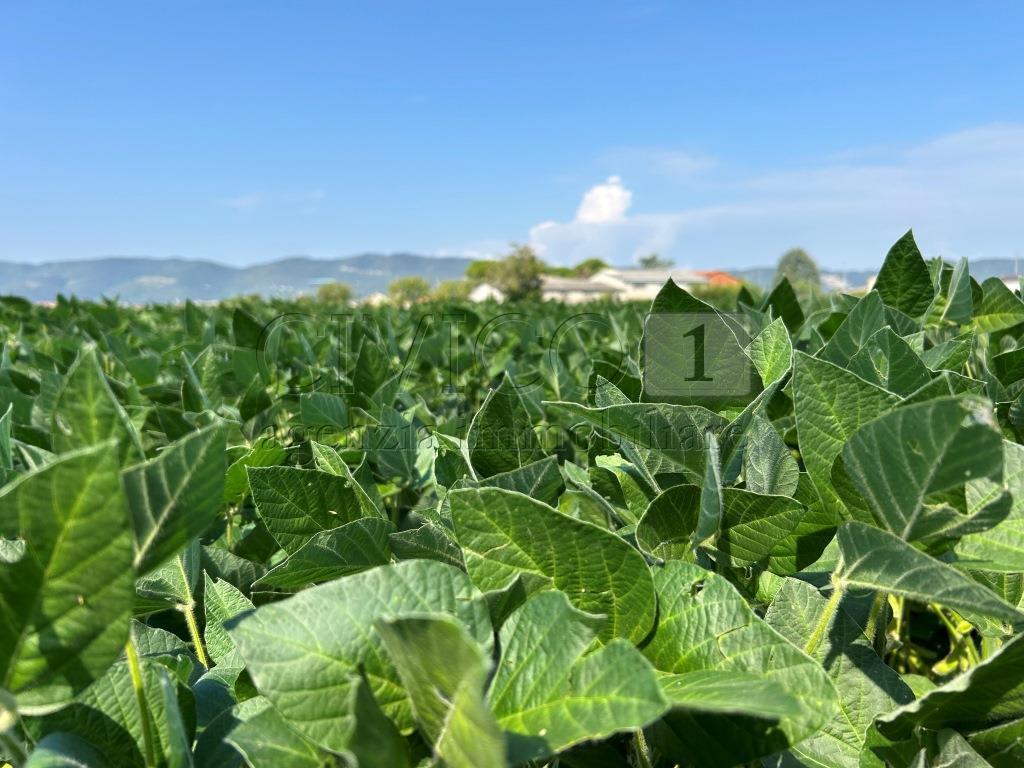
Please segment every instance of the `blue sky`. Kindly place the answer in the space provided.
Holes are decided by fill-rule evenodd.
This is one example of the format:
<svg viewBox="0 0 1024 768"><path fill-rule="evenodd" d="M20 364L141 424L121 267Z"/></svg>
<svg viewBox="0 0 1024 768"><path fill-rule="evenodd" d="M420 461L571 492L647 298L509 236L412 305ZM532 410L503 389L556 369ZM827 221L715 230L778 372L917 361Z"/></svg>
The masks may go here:
<svg viewBox="0 0 1024 768"><path fill-rule="evenodd" d="M5 3L0 34L0 260L36 261L118 254L177 255L243 264L299 253L327 257L366 251L492 254L514 241L532 243L555 263L598 255L621 264L653 249L693 267L770 264L790 245L803 245L826 266L876 266L890 243L911 225L929 256L1024 256L1024 5L1013 2L963 3L627 3L53 2Z"/></svg>

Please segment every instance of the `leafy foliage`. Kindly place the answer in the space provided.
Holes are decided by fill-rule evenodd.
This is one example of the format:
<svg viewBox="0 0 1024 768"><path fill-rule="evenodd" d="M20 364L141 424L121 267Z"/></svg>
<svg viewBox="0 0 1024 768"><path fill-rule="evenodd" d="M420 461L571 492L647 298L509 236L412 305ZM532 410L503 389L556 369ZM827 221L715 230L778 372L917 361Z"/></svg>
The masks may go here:
<svg viewBox="0 0 1024 768"><path fill-rule="evenodd" d="M51 309L0 298L0 756L15 766L450 766L786 766L1021 765L1024 751L1024 301L998 280L975 283L966 264L924 260L909 232L889 252L873 292L801 299L810 276L800 263L762 299L743 288L712 306L668 283L649 314L705 317L725 343L702 354L742 374L745 394L690 396L697 346L657 337L645 307L604 302L581 308L533 301L539 266L527 251L475 269L471 279L489 279L506 269L523 301L502 307L461 304L457 290L339 316L344 297L325 290L318 303L235 301L213 306L127 308L62 299Z"/></svg>
<svg viewBox="0 0 1024 768"><path fill-rule="evenodd" d="M395 301L401 304L414 303L422 300L427 297L431 290L429 281L420 276L407 276L396 278L388 284L388 295Z"/></svg>
<svg viewBox="0 0 1024 768"><path fill-rule="evenodd" d="M792 286L800 286L804 288L817 288L820 283L820 275L817 265L811 256L804 250L800 248L789 249L780 259L777 268L775 278L776 284L786 279Z"/></svg>

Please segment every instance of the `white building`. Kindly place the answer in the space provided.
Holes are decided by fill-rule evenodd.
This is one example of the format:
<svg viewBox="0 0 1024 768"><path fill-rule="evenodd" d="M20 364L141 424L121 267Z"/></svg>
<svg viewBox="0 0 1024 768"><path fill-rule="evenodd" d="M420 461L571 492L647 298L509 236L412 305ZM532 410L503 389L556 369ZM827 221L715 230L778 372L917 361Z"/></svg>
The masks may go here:
<svg viewBox="0 0 1024 768"><path fill-rule="evenodd" d="M614 294L615 290L607 284L596 282L592 279L582 278L568 278L545 275L541 277L542 283L541 290L543 300L555 300L570 304L576 304L600 299Z"/></svg>
<svg viewBox="0 0 1024 768"><path fill-rule="evenodd" d="M506 297L503 291L487 283L480 283L473 288L468 295L469 300L475 302L481 302L491 300L498 302L503 302Z"/></svg>
<svg viewBox="0 0 1024 768"><path fill-rule="evenodd" d="M652 301L670 278L680 287L687 290L700 285L706 285L709 281L707 277L693 270L681 269L630 269L608 268L599 272L590 278L590 282L607 286L607 292L624 301L643 300Z"/></svg>
<svg viewBox="0 0 1024 768"><path fill-rule="evenodd" d="M385 294L381 292L376 292L369 294L358 301L359 304L374 307L378 307L390 303L389 297Z"/></svg>

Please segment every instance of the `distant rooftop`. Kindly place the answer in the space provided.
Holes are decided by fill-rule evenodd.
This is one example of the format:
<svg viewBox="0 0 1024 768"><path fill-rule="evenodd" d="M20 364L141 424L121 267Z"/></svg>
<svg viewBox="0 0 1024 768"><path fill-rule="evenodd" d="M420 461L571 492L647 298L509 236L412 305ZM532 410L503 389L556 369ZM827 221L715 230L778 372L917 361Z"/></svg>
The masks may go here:
<svg viewBox="0 0 1024 768"><path fill-rule="evenodd" d="M657 283L664 284L669 278L678 283L705 283L709 281L700 271L679 268L675 269L633 269L607 268L598 273L599 276L607 276L616 278L630 285L642 285Z"/></svg>
<svg viewBox="0 0 1024 768"><path fill-rule="evenodd" d="M571 278L545 275L541 277L544 291L575 291L588 292L598 294L608 293L611 289L607 285L594 282L588 278Z"/></svg>

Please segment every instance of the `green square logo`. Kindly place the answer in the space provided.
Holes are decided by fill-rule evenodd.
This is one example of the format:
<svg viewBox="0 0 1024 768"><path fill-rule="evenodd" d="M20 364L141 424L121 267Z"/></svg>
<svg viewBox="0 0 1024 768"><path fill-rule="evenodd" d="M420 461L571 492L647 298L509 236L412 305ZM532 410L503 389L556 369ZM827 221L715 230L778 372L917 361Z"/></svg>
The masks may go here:
<svg viewBox="0 0 1024 768"><path fill-rule="evenodd" d="M643 393L645 401L697 404L712 408L749 403L760 389L760 381L753 363L743 350L751 338L742 316L714 313L659 313L648 315L645 320L644 341Z"/></svg>

